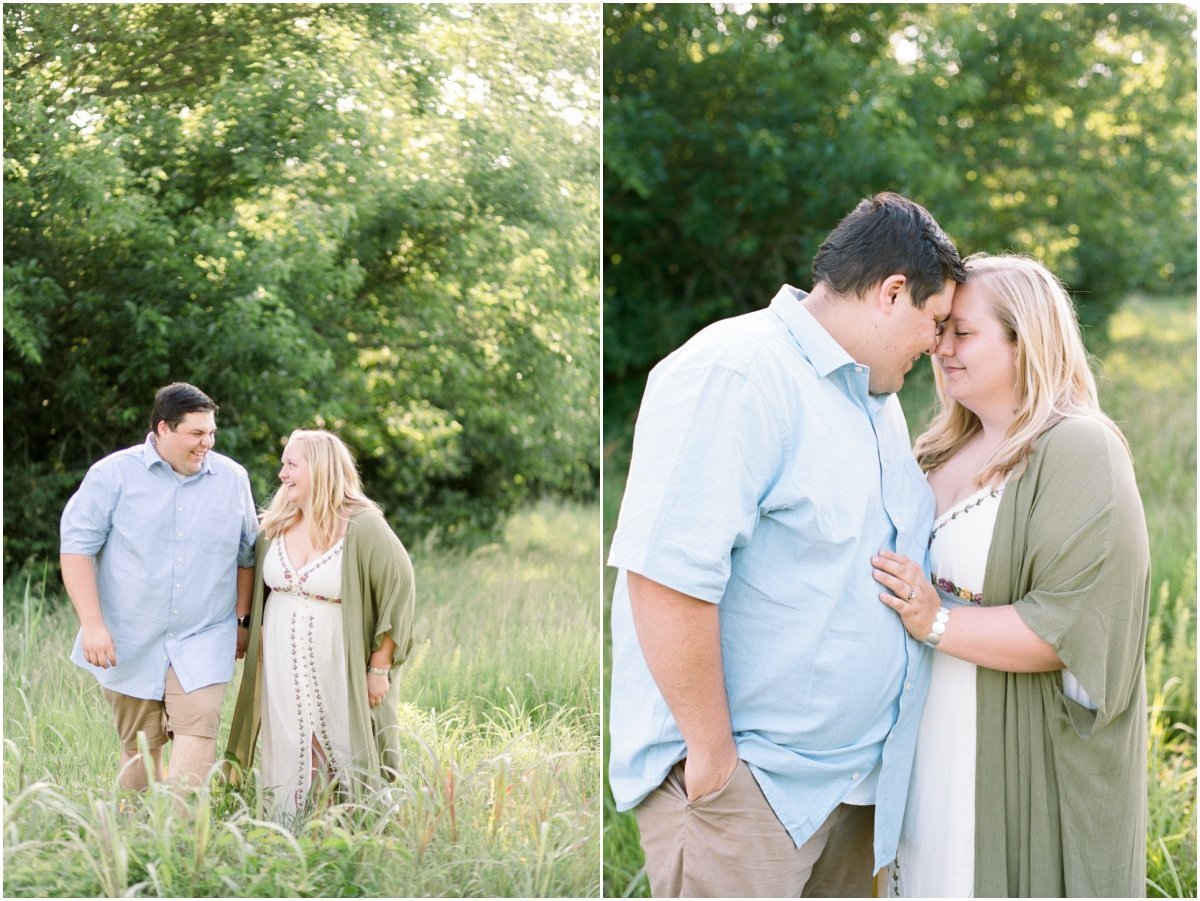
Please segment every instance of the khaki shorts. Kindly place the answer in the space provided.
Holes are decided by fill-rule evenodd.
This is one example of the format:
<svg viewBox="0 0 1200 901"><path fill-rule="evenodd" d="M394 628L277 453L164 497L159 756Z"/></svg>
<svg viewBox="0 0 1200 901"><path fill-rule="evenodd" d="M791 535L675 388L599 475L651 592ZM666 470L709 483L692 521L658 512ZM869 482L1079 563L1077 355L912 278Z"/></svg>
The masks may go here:
<svg viewBox="0 0 1200 901"><path fill-rule="evenodd" d="M725 787L689 803L684 783L684 765L682 760L674 766L663 783L635 808L653 897L872 897L874 892L872 839L874 808L840 804L804 845L798 849L770 806L747 764L740 760Z"/></svg>
<svg viewBox="0 0 1200 901"><path fill-rule="evenodd" d="M150 700L128 696L104 688L104 695L110 706L122 749L130 753L137 753L137 735L139 731L146 733L147 747L152 750L163 746L177 734L214 739L218 736L221 708L227 683L220 683L197 689L189 693L183 691L173 668L167 668L165 691L163 700Z"/></svg>

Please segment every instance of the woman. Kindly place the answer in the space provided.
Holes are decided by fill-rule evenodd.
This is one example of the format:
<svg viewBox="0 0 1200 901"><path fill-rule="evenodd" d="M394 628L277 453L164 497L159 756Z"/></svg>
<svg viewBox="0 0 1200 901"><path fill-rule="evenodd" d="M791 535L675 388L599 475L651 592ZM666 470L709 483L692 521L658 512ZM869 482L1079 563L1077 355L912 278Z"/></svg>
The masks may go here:
<svg viewBox="0 0 1200 901"><path fill-rule="evenodd" d="M920 727L909 800L890 888L894 896L1143 896L1145 891L1146 711L1143 659L1149 600L1149 551L1144 517L1126 441L1101 409L1070 299L1059 280L1032 258L979 255L965 260L969 280L956 291L950 320L934 357L940 412L914 448L938 503L930 550L933 585L917 562L886 552L872 560L876 578L888 591L879 597L899 614L910 635L935 649L930 688Z"/></svg>
<svg viewBox="0 0 1200 901"><path fill-rule="evenodd" d="M354 461L343 441L327 431L297 430L291 434L282 456L281 485L262 517L256 550L256 582L245 663L228 746L229 755L245 770L250 767L261 722L262 742L261 782L279 815L291 815L304 806L316 779L329 778L344 784L386 778L398 768L398 670L410 650L414 597L413 571L408 555L375 504L363 494Z"/></svg>

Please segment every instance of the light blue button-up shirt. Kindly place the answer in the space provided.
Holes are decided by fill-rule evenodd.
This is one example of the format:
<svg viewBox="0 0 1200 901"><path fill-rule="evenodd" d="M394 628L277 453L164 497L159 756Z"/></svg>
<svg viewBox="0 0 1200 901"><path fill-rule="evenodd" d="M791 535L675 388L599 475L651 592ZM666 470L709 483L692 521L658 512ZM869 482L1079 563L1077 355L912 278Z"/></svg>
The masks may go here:
<svg viewBox="0 0 1200 901"><path fill-rule="evenodd" d="M644 661L632 622L626 580L628 570L720 607L721 645L735 742L775 812L800 847L840 802L876 803L875 868L894 859L929 670L928 649L908 637L897 614L880 601L869 558L883 548L925 561L935 500L911 453L904 416L896 396L869 396L867 367L856 363L799 302L807 295L785 285L768 308L711 325L661 362L649 377L635 432L632 463L608 563L620 568L612 608L613 667L610 700L610 781L619 810L635 807L686 753L680 732Z"/></svg>
<svg viewBox="0 0 1200 901"><path fill-rule="evenodd" d="M144 444L117 452L93 464L61 517L61 553L94 556L101 610L116 647L117 665L104 670L83 660L81 631L70 656L73 662L94 674L103 687L135 698L162 699L167 668L172 665L185 692L232 679L236 641L236 569L254 566L253 544L259 529L247 472L233 460L210 450L198 473L182 478L159 455L150 434Z"/></svg>

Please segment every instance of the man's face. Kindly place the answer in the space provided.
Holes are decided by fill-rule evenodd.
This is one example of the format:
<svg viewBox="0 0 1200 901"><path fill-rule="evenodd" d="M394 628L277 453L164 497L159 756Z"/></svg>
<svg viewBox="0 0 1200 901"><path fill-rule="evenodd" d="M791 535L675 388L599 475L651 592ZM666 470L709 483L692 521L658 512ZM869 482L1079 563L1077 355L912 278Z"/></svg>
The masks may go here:
<svg viewBox="0 0 1200 901"><path fill-rule="evenodd" d="M946 280L942 291L927 298L923 307L913 306L909 287L905 284L896 294L894 311L887 318L880 345L870 366L869 390L871 394L880 395L896 393L902 387L905 376L922 355L931 353L935 350L945 322L950 315L956 284L953 280Z"/></svg>
<svg viewBox="0 0 1200 901"><path fill-rule="evenodd" d="M187 413L174 430L170 429L165 421L159 421L156 434L156 447L159 454L177 473L187 476L199 472L206 454L215 444L216 431L215 418L212 410Z"/></svg>

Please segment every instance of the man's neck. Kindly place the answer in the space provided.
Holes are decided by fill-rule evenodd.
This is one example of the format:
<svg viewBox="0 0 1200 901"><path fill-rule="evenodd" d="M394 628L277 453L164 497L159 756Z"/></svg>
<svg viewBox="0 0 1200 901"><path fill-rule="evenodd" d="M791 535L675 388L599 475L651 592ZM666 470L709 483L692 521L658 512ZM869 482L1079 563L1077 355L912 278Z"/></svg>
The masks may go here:
<svg viewBox="0 0 1200 901"><path fill-rule="evenodd" d="M825 283L820 283L800 302L829 335L856 361L861 361L864 340L870 340L860 310L861 299L834 295Z"/></svg>

